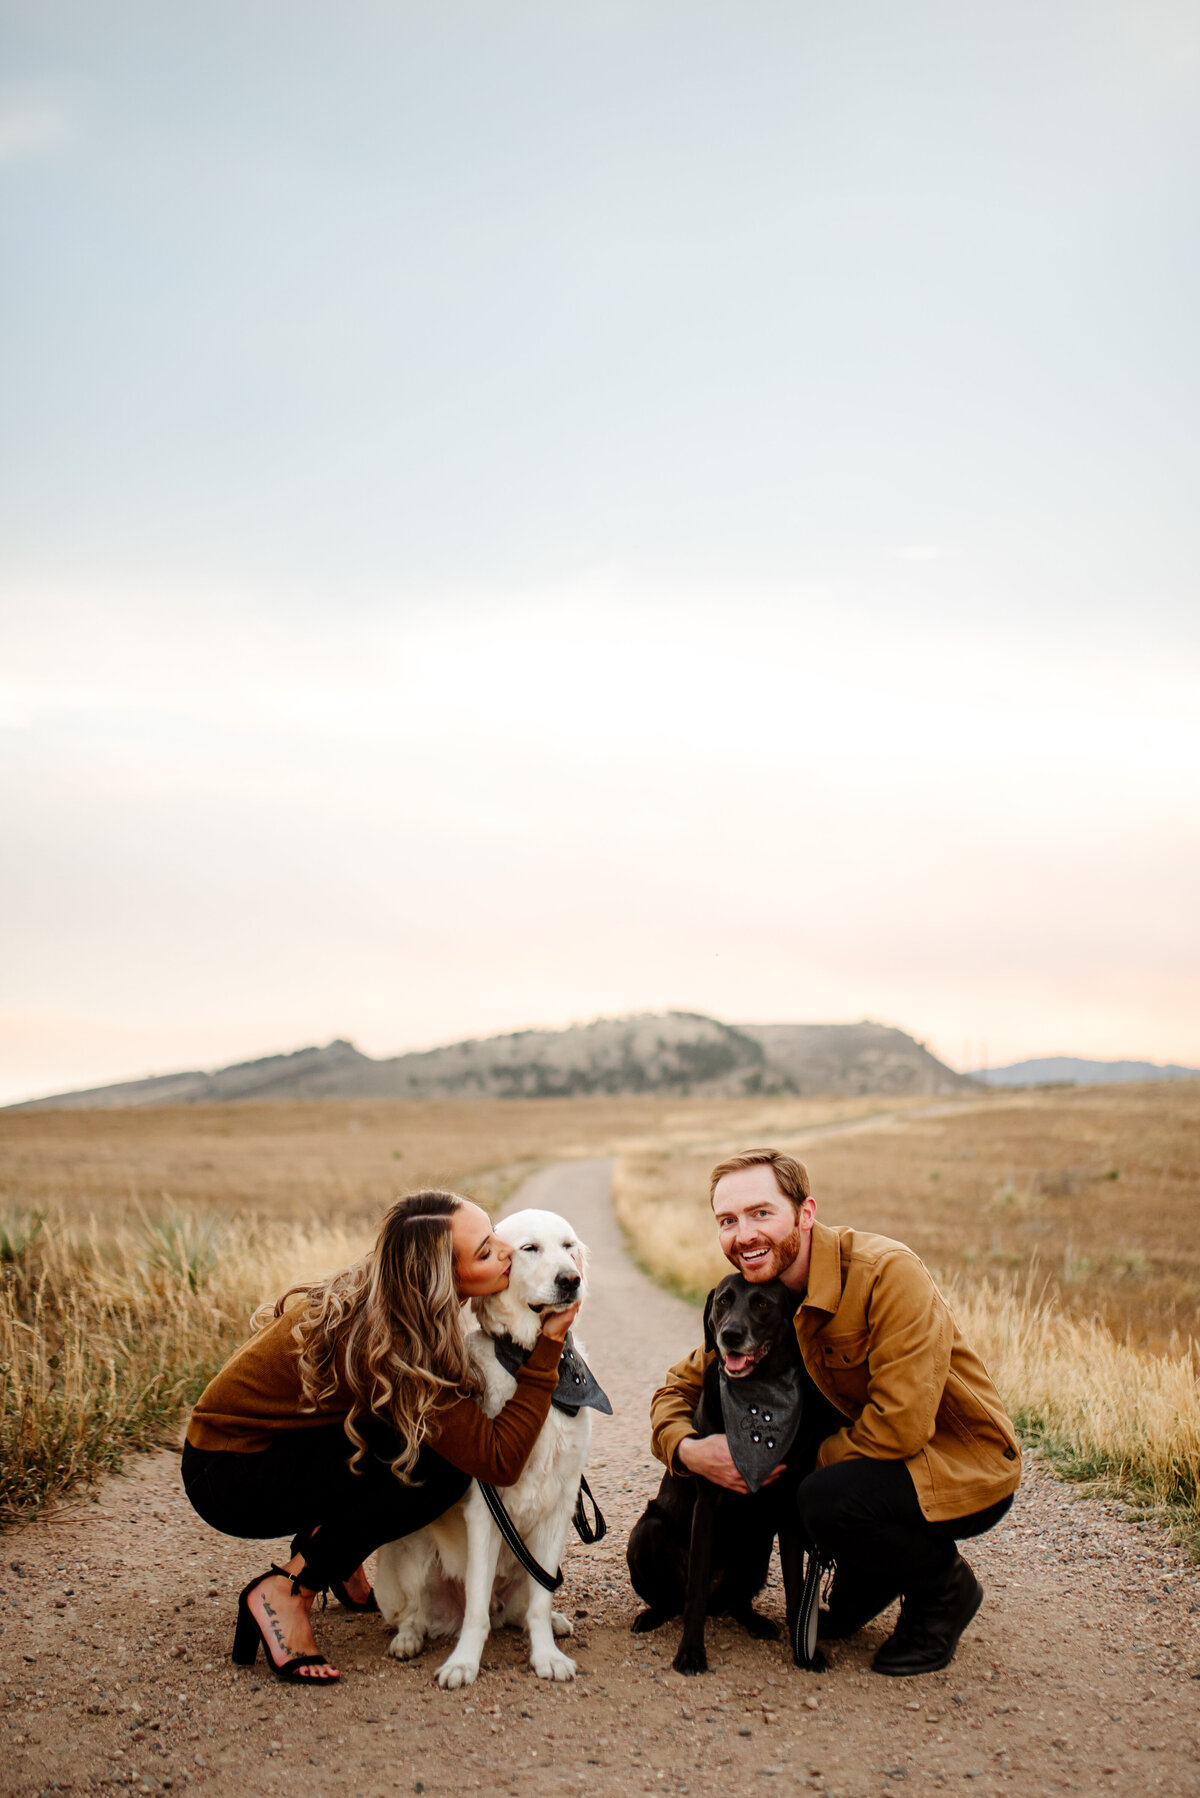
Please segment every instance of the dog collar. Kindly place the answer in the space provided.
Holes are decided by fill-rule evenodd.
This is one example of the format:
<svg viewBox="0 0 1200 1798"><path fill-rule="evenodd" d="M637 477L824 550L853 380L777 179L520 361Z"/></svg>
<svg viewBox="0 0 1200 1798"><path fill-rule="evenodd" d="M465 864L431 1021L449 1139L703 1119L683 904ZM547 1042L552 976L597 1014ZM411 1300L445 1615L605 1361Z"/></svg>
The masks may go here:
<svg viewBox="0 0 1200 1798"><path fill-rule="evenodd" d="M720 1390L725 1429L733 1461L753 1494L760 1490L769 1474L784 1460L798 1434L803 1406L803 1382L800 1368L794 1366L769 1378L752 1376L732 1381L721 1369Z"/></svg>
<svg viewBox="0 0 1200 1798"><path fill-rule="evenodd" d="M583 1408L593 1408L605 1415L613 1415L611 1403L574 1345L572 1337L568 1330L558 1366L558 1382L551 1401L552 1406L573 1417ZM492 1338L497 1360L514 1377L533 1351L522 1347L506 1334Z"/></svg>

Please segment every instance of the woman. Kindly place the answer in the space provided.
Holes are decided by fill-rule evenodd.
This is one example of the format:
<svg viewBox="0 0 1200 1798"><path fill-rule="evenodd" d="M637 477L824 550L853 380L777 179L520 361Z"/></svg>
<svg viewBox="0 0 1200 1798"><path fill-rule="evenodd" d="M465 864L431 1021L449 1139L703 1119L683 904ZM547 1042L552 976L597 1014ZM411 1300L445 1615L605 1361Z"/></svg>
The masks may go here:
<svg viewBox="0 0 1200 1798"><path fill-rule="evenodd" d="M240 1349L201 1394L188 1427L181 1472L188 1497L200 1517L225 1534L250 1538L295 1533L290 1560L249 1583L240 1596L233 1660L252 1665L261 1641L275 1674L288 1681L325 1682L341 1676L316 1649L310 1617L314 1596L329 1589L351 1610L377 1609L361 1563L383 1543L420 1529L457 1502L473 1478L504 1486L517 1480L548 1414L564 1337L579 1308L544 1314L539 1341L517 1375L517 1391L495 1418L488 1418L475 1401L480 1389L467 1349L460 1303L507 1287L512 1249L495 1236L481 1208L449 1192L422 1192L394 1202L385 1217L372 1252L321 1282L291 1287L265 1315L272 1320ZM284 1309L296 1293L304 1302Z"/></svg>

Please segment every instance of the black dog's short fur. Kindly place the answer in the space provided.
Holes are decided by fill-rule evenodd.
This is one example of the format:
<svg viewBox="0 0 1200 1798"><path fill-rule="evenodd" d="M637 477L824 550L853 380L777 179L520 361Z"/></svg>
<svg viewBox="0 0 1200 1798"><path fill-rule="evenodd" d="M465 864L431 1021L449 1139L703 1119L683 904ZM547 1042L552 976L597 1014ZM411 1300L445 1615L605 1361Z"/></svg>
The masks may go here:
<svg viewBox="0 0 1200 1798"><path fill-rule="evenodd" d="M709 1293L704 1310L705 1346L717 1355L706 1371L694 1422L698 1436L725 1433L719 1374L725 1353L750 1353L767 1345L767 1352L745 1379L771 1376L796 1363L802 1368L803 1410L799 1433L787 1457L785 1473L755 1494L737 1495L704 1479L665 1473L658 1492L632 1530L626 1555L633 1587L648 1607L633 1623L634 1632L651 1631L682 1611L685 1625L673 1666L684 1675L707 1670L704 1636L706 1615L729 1614L757 1638L776 1639L778 1627L753 1607L766 1580L774 1541L779 1538L789 1638L794 1643L808 1544L799 1521L795 1492L801 1480L812 1471L820 1442L845 1421L804 1372L793 1322L799 1298L778 1280L753 1285L735 1272Z"/></svg>

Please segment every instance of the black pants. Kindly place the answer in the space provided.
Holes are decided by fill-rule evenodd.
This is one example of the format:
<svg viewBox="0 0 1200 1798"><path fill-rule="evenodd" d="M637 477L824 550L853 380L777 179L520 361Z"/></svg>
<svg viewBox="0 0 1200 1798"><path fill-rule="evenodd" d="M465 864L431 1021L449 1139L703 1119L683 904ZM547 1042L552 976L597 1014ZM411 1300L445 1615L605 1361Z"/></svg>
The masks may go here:
<svg viewBox="0 0 1200 1798"><path fill-rule="evenodd" d="M246 1538L271 1538L293 1534L292 1552L305 1555L304 1586L321 1591L332 1581L344 1582L378 1546L420 1529L444 1513L468 1490L469 1476L449 1464L428 1447L421 1448L411 1484L398 1481L389 1468L386 1442L378 1441L353 1472L348 1464L353 1448L340 1425L280 1432L267 1449L253 1453L201 1450L185 1444L181 1474L188 1499L202 1519L224 1534Z"/></svg>
<svg viewBox="0 0 1200 1798"><path fill-rule="evenodd" d="M910 1474L903 1462L856 1459L814 1471L798 1487L798 1503L803 1524L817 1547L838 1562L838 1581L891 1583L896 1591L906 1594L936 1587L948 1574L957 1556L956 1542L989 1531L1011 1508L1012 1496L976 1513L940 1522L929 1522L922 1513Z"/></svg>

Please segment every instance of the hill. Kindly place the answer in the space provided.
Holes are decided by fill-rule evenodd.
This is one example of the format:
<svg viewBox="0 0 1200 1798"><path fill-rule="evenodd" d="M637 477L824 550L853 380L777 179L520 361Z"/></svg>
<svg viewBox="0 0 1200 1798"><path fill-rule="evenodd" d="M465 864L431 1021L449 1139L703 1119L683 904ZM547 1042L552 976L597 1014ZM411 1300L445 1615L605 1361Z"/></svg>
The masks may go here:
<svg viewBox="0 0 1200 1798"><path fill-rule="evenodd" d="M872 1022L842 1025L740 1025L739 1029L762 1047L770 1066L789 1081L788 1089L800 1094L817 1092L845 1095L927 1093L947 1094L970 1089L971 1079L954 1072L905 1032Z"/></svg>
<svg viewBox="0 0 1200 1798"><path fill-rule="evenodd" d="M1002 1067L976 1070L970 1075L971 1079L991 1086L1020 1087L1053 1084L1089 1085L1200 1078L1200 1069L1170 1064L1161 1065L1143 1061L1101 1061L1072 1057L1061 1056L1029 1059Z"/></svg>
<svg viewBox="0 0 1200 1798"><path fill-rule="evenodd" d="M970 1089L973 1082L946 1067L904 1031L869 1022L845 1025L730 1025L702 1014L672 1012L603 1019L554 1031L524 1031L376 1060L343 1040L208 1071L194 1070L45 1097L12 1109L100 1108L253 1101L542 1097L678 1092L725 1097L762 1094L947 1094Z"/></svg>

